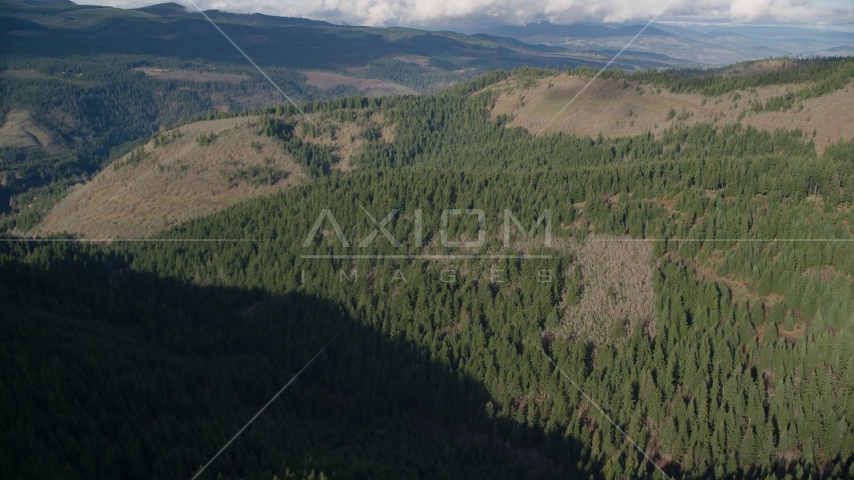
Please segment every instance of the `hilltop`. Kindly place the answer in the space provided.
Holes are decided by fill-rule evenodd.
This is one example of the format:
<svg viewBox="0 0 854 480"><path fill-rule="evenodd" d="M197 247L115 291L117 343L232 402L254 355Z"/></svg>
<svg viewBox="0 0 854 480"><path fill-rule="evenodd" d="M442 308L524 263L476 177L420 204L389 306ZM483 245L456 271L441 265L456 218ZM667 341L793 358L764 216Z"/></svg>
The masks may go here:
<svg viewBox="0 0 854 480"><path fill-rule="evenodd" d="M849 81L844 88L816 97L793 101L790 108L774 110L764 107L780 99L793 98L796 90L812 88L814 82L796 86L773 84L735 89L719 95L707 95L697 92L676 92L643 81L618 77L596 79L573 101L574 97L592 80L591 76L560 74L525 83L512 78L493 87L500 93L491 112L492 116L509 115L511 119L507 126L524 128L534 134L570 133L594 138L600 134L608 138L642 135L649 132L658 137L672 127L708 123L719 127L739 123L767 131L799 129L813 139L817 153L821 154L828 145L854 138L854 85ZM741 75L757 75L769 70L774 62L755 62L743 70Z"/></svg>
<svg viewBox="0 0 854 480"><path fill-rule="evenodd" d="M854 299L854 141L831 143L818 155L814 136L795 125L799 114L850 89L852 59L784 60L712 70L634 73L609 71L580 98L588 121L621 111L603 100L657 109L669 126L656 134L591 136L578 129L534 135L497 110L509 98L519 100L517 119L529 103L561 108L535 95L561 89L560 102L597 73L589 68L497 70L432 94L313 101L296 107L282 104L245 113L211 112L204 119L148 132L49 212L38 232L69 232L74 238L136 238L134 242L95 242L14 238L0 244L0 308L3 312L0 357L11 360L3 381L18 389L5 399L0 448L11 460L0 463L1 477L190 477L284 385L294 382L204 474L227 478L642 478L695 478L845 478L854 476L854 356L850 350ZM769 132L744 121L769 112L790 117L793 127ZM690 122L715 105L729 115L720 122ZM685 97L700 102L679 109L666 106ZM134 72L140 82L166 82Z"/></svg>
<svg viewBox="0 0 854 480"><path fill-rule="evenodd" d="M551 66L603 65L608 59L605 55L571 51L565 48L528 44L512 38L398 27L381 28L341 25L301 18L282 17L259 14L238 14L210 9L206 14L224 28L255 62L263 67L284 66L293 69L324 70L339 73L349 71L359 77L401 82L409 88L430 90L429 86L437 82L462 81L495 68L514 68L528 65ZM9 31L6 48L7 55L55 56L113 54L149 55L181 59L246 65L245 59L197 12L173 3L167 3L136 9L125 9L24 0L0 3L0 11ZM687 66L689 62L665 56L653 57L626 52L625 58L617 63L624 68ZM423 67L401 59L402 55L423 59Z"/></svg>
<svg viewBox="0 0 854 480"><path fill-rule="evenodd" d="M30 233L36 235L64 232L88 238L140 238L190 219L209 214L254 196L272 193L300 182L305 176L294 160L270 139L252 134L249 125L258 118L250 117L197 122L167 131L166 138L175 139L162 147L151 142L114 162L86 184L76 186L68 196L58 203ZM201 145L196 138L207 135L216 137L209 145Z"/></svg>
<svg viewBox="0 0 854 480"><path fill-rule="evenodd" d="M359 167L375 168L385 161L425 161L421 149L441 164L451 164L458 157L457 167L477 167L490 148L498 148L493 140L479 140L475 132L467 142L457 135L450 139L463 142L451 153L452 145L425 134L436 126L425 125L416 112L435 102L485 102L480 108L488 127L521 127L531 134L550 138L560 131L580 140L603 138L622 144L633 139L656 140L695 128L710 128L719 133L747 126L773 134L789 132L820 156L829 146L854 139L854 97L850 78L842 76L838 87L817 95L805 93L846 72L850 61L813 65L765 61L739 64L708 73L701 89L667 87L680 77L666 75L665 80L623 75L597 79L551 123L547 123L589 82L592 75L584 70L566 72L522 70L499 73L420 100L404 96L380 100L352 99L311 104L307 118L297 114L293 107L266 109L264 114L189 123L162 135L182 135L167 145L158 147L153 141L115 161L87 183L75 186L28 234L39 235L63 232L86 238L142 238L197 217L204 216L256 196L267 195L336 170L344 173ZM814 80L791 83L760 79L771 75L798 75L801 71ZM397 124L413 122L397 141ZM216 136L209 146L198 143L202 135ZM412 151L411 141L421 136L424 145ZM526 133L509 145L532 141ZM539 161L556 165L564 155ZM307 165L321 156L326 164ZM263 122L269 122L268 134L261 134ZM581 158L577 166L591 165ZM466 129L477 129L476 124L467 124Z"/></svg>
<svg viewBox="0 0 854 480"><path fill-rule="evenodd" d="M723 66L736 62L771 56L839 56L850 50L850 46L840 45L854 40L854 33L849 31L819 28L799 28L783 26L690 25L692 26L653 23L644 30L632 44L630 48L636 55L642 53L680 58L705 65ZM615 54L620 46L625 44L639 32L643 25L611 24L579 24L559 25L545 21L522 26L508 25L487 28L485 32L517 39L530 44L542 44L582 51L605 52Z"/></svg>
<svg viewBox="0 0 854 480"><path fill-rule="evenodd" d="M349 121L322 120L318 114L305 117L298 115L283 117L254 115L194 122L157 133L152 140L109 165L90 181L75 186L28 234L42 236L54 233L65 233L84 238L143 238L178 224L219 211L251 198L271 194L304 182L311 176L310 170L292 155L304 154L306 146L329 156L332 162L323 169L344 171L351 170L350 159L364 145L364 130L374 128L387 138L393 138L392 127L384 126L380 116ZM265 125L276 125L299 145L288 150L279 138L264 133Z"/></svg>
<svg viewBox="0 0 854 480"><path fill-rule="evenodd" d="M133 9L74 4L66 0L7 0L0 3L4 35L0 74L0 116L3 120L0 133L0 230L29 231L46 211L73 185L87 181L154 132L168 126L209 117L212 111L232 113L275 105L285 99L202 15L173 2ZM602 67L611 56L600 52L575 52L564 48L528 44L511 38L409 28L379 28L343 25L305 19L254 14L237 14L213 10L205 12L255 61L286 95L300 103L348 97L429 94L473 79L489 71L527 66ZM627 52L614 65L627 69L683 67L691 63L678 59Z"/></svg>

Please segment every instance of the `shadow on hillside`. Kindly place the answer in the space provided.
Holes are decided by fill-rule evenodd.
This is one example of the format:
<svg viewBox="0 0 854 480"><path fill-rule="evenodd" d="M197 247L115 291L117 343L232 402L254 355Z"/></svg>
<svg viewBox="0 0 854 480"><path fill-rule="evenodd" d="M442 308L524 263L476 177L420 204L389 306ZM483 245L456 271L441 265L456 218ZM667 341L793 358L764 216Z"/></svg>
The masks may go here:
<svg viewBox="0 0 854 480"><path fill-rule="evenodd" d="M129 270L121 259L97 258L69 247L65 256L76 260L49 259L43 250L39 268L14 259L0 263L0 307L4 312L0 356L4 365L0 475L4 478L191 478L337 331L341 334L263 414L199 478L287 479L287 470L301 478L313 470L334 478L551 478L599 477L599 464L579 470L580 444L562 435L548 435L508 420L491 419L484 411L490 395L477 380L460 375L411 342L389 338L348 317L343 306L302 294L272 295L264 291L190 285ZM512 445L507 439L515 428L538 441Z"/></svg>

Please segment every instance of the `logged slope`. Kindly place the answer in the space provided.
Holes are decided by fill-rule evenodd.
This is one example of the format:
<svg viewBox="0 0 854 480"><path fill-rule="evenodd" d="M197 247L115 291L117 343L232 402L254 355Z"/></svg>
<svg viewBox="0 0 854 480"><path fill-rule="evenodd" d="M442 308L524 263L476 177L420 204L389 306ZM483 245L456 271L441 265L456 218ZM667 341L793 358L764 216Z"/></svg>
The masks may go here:
<svg viewBox="0 0 854 480"><path fill-rule="evenodd" d="M343 100L305 105L315 123L294 124L294 108L280 107L257 120L264 139L276 138L312 176L331 175L248 201L166 231L156 241L101 244L0 242L0 305L4 360L4 409L0 472L4 477L189 477L294 371L346 321L348 326L330 347L205 473L215 478L307 477L312 469L332 478L472 477L661 478L647 457L675 478L846 478L854 476L854 358L850 349L854 303L854 141L828 146L820 157L802 131L769 132L742 125L679 124L661 134L609 139L561 134L535 136L488 116L499 91L487 87L510 78L537 81L525 72L498 72L435 95ZM350 142L354 172L331 173L345 164L324 157L342 137ZM706 86L724 96L738 90L735 80L718 80ZM116 171L147 161L142 152ZM787 110L769 97L762 110ZM205 148L224 147L225 130ZM685 77L663 77L676 90ZM818 66L805 73L821 84ZM646 455L622 438L625 431ZM33 378L56 378L56 382L25 382Z"/></svg>
<svg viewBox="0 0 854 480"><path fill-rule="evenodd" d="M277 191L297 183L306 176L299 167L271 138L257 136L246 124L258 121L257 116L198 122L165 133L168 137L179 131L180 137L163 146L157 146L152 142L145 146L141 156L138 149L104 170L92 180L76 189L56 206L32 232L40 235L61 232L92 238L136 238L148 236L171 225L220 210L248 198ZM208 145L199 145L198 136L212 134L217 137Z"/></svg>
<svg viewBox="0 0 854 480"><path fill-rule="evenodd" d="M597 79L579 95L578 94L591 80L590 76L562 74L537 80L533 85L522 86L521 82L508 81L504 85L492 111L493 116L505 114L512 116L511 127L522 127L535 134L564 132L595 137L600 133L606 137L636 136L652 132L656 137L675 125L688 125L707 123L721 126L740 122L767 131L799 129L813 137L819 155L830 144L854 138L854 87L851 83L834 92L800 101L788 108L774 111L756 105L764 105L792 94L795 89L790 85L771 85L737 89L721 95L706 95L690 92L675 93L641 81L619 78ZM797 86L809 88L809 84Z"/></svg>
<svg viewBox="0 0 854 480"><path fill-rule="evenodd" d="M31 117L28 112L16 111L8 112L0 125L0 148L5 147L27 148L34 147L47 147L51 142L51 138L49 134L34 124Z"/></svg>
<svg viewBox="0 0 854 480"><path fill-rule="evenodd" d="M31 138L3 131L0 135L0 159L0 231L29 231L73 184L87 181L106 164L127 152L129 147L163 126L189 121L213 110L232 112L274 105L283 98L216 29L199 14L173 2L134 10L75 4L65 0L5 0L0 3L0 21L4 29L0 81L0 117L11 111L26 111L51 138L57 148L37 149ZM378 96L433 92L474 78L488 71L526 66L603 66L611 57L606 53L570 51L562 48L526 44L509 38L398 28L373 28L257 14L245 15L211 10L207 12L287 95L299 102L359 95ZM684 60L627 52L614 64L624 68L669 68L688 65Z"/></svg>
<svg viewBox="0 0 854 480"><path fill-rule="evenodd" d="M273 193L302 182L307 176L351 169L350 158L360 151L368 134L387 139L393 138L393 127L384 125L380 115L342 120L322 117L314 112L307 118L300 116L243 116L190 123L154 136L152 141L118 160L61 200L29 234L44 235L64 232L84 238L133 238L146 237L174 225L221 210L249 198Z"/></svg>
<svg viewBox="0 0 854 480"><path fill-rule="evenodd" d="M355 78L337 74L325 72L304 72L307 84L325 90L341 85L353 86L362 94L368 96L385 96L405 94L417 94L417 92L405 86L391 82L374 79Z"/></svg>

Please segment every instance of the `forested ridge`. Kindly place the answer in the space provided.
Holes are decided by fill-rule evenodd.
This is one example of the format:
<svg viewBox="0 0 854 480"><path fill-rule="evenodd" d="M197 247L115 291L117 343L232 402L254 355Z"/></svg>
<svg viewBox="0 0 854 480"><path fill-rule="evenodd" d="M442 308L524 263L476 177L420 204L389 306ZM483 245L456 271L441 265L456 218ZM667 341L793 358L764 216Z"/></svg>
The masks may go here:
<svg viewBox="0 0 854 480"><path fill-rule="evenodd" d="M7 33L0 61L0 114L24 110L54 139L50 149L0 148L0 230L29 231L72 186L89 180L104 165L121 157L162 127L191 120L214 109L234 112L282 101L221 35L196 13L172 3L131 10L65 3L12 0L0 3L0 17ZM528 65L566 67L603 65L606 60L551 47L527 45L512 39L400 28L373 28L335 25L304 19L210 11L211 15L290 96L301 102L359 94L354 86L341 84L323 90L307 84L301 70L320 70L365 79L376 78L396 82L426 94L499 68L510 69ZM147 67L196 72L232 73L247 77L241 82L150 79L132 68ZM652 68L685 65L681 60L654 59L626 52L616 66L628 68Z"/></svg>
<svg viewBox="0 0 854 480"><path fill-rule="evenodd" d="M271 93L268 82L251 68L197 61L182 61L172 58L124 55L103 55L60 58L11 56L4 59L4 74L0 75L0 112L3 116L11 110L25 111L52 136L50 148L21 148L7 147L0 149L0 189L6 213L21 213L6 220L6 228L29 229L66 191L69 186L86 181L106 165L124 155L162 129L203 118L216 118L228 111L239 112L280 101L278 94ZM325 91L306 85L304 76L295 70L279 68L268 71L276 82L298 99L306 100L356 94L355 89L342 87ZM217 81L165 80L151 77L135 69L144 67L233 74L239 82Z"/></svg>
<svg viewBox="0 0 854 480"><path fill-rule="evenodd" d="M498 68L514 68L526 65L604 65L607 59L542 45L531 45L509 38L399 27L380 28L364 26L338 25L322 21L257 14L242 14L209 9L206 14L246 48L247 53L261 66L287 65L292 68L348 71L348 67L376 66L380 68L396 61L401 69L385 69L383 73L400 76L417 84L423 74L445 74L445 78L465 79L470 72L458 77L459 70L470 70L481 73ZM184 60L201 59L219 63L243 64L243 57L192 7L187 8L174 3L134 9L111 8L91 5L46 5L41 2L24 0L8 0L0 4L0 14L10 30L28 33L7 37L8 51L31 56L107 54L141 54L180 58ZM653 58L647 55L627 52L617 64L627 68L684 65L688 62L663 56ZM399 59L403 56L416 56L428 61L424 69Z"/></svg>
<svg viewBox="0 0 854 480"><path fill-rule="evenodd" d="M381 116L393 135L366 128L367 144L348 173L335 170L323 151L295 141L292 133L300 113L291 107L265 108L258 134L275 137L316 176L307 184L176 227L147 242L92 244L73 242L2 242L0 301L4 307L3 378L2 476L137 477L192 476L321 346L342 332L313 365L203 475L231 478L397 478L402 477L661 478L660 474L571 384L575 381L668 475L678 478L847 478L854 475L854 357L850 350L854 280L854 142L835 144L817 157L808 132L780 130L770 133L737 125L673 127L661 137L582 138L562 133L537 137L488 116L497 93L489 87L512 76L546 76L555 70L495 72L430 96L332 100L306 105L305 112L317 116L318 136L328 135L325 120ZM469 209L483 211L483 245L457 248L446 240L475 241L481 228ZM639 301L641 294L652 297L651 312L610 308ZM529 232L548 210L552 242L545 243L545 224ZM375 225L396 209L384 226L399 248ZM830 78L836 69L814 70L814 79ZM602 244L600 261L583 249ZM649 286L633 286L632 279L649 277ZM613 319L600 312L628 311ZM619 274L607 269L613 257Z"/></svg>

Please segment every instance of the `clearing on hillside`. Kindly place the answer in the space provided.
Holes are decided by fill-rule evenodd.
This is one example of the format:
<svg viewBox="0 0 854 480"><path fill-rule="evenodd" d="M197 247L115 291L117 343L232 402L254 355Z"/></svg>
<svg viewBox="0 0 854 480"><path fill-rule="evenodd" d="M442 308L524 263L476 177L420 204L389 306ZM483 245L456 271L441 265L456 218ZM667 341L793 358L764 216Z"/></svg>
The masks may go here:
<svg viewBox="0 0 854 480"><path fill-rule="evenodd" d="M306 77L306 83L321 89L329 89L339 85L352 85L367 96L387 96L413 94L418 94L414 90L402 85L378 79L366 79L350 77L342 75L324 72L315 72L308 71L302 72Z"/></svg>
<svg viewBox="0 0 854 480"><path fill-rule="evenodd" d="M49 134L34 124L28 112L20 111L10 111L6 115L0 128L0 147L13 147L22 148L39 147L43 148L48 146L51 142L51 138Z"/></svg>
<svg viewBox="0 0 854 480"><path fill-rule="evenodd" d="M83 238L143 238L191 219L207 215L253 197L270 194L300 183L306 176L301 166L284 150L278 138L260 134L259 117L253 116L196 122L163 132L158 142L152 141L118 160L106 168L89 182L77 188L55 206L28 235L37 235L64 232ZM360 118L352 122L342 122L332 118L323 118L316 112L309 115L311 124L298 114L284 121L294 125L294 133L303 142L328 148L335 161L329 168L344 171L351 169L349 158L360 151L365 142L363 131L372 126L386 142L393 138L394 125L385 125L381 115Z"/></svg>
<svg viewBox="0 0 854 480"><path fill-rule="evenodd" d="M133 69L141 72L148 76L163 80L172 80L202 82L213 81L218 81L237 84L250 78L245 75L211 72L197 72L186 70L176 70L148 67L138 67Z"/></svg>
<svg viewBox="0 0 854 480"><path fill-rule="evenodd" d="M575 338L584 340L598 345L609 340L612 331L620 321L629 333L636 328L642 328L645 333L652 337L656 337L653 252L652 243L639 241L630 237L594 236L590 236L580 245L573 239L569 239L564 247L574 258L573 265L568 275L567 290L563 299L563 321L557 328L545 333L562 338Z"/></svg>
<svg viewBox="0 0 854 480"><path fill-rule="evenodd" d="M92 180L71 193L50 211L30 233L37 236L62 231L84 238L142 238L187 220L212 213L249 198L272 193L296 184L306 176L301 169L273 138L256 134L251 125L257 117L239 117L193 123L165 133L168 143L159 147L150 141L141 153L137 150L108 166ZM196 138L211 134L215 137L208 145L202 146Z"/></svg>
<svg viewBox="0 0 854 480"><path fill-rule="evenodd" d="M537 80L532 87L522 88L511 79L495 86L501 93L491 113L493 117L502 114L512 115L513 119L507 126L524 128L535 134L564 132L595 137L600 133L606 137L633 136L651 132L657 136L673 125L689 125L697 123L724 125L738 122L768 131L799 128L806 134L813 135L817 153L821 154L829 144L854 138L854 97L852 84L834 92L798 102L790 110L755 112L751 106L756 102L766 103L769 98L781 96L809 85L774 85L736 91L715 97L705 97L699 94L673 93L666 90L655 90L651 85L619 79L597 79L566 108L564 108L589 81L589 77L562 74Z"/></svg>

